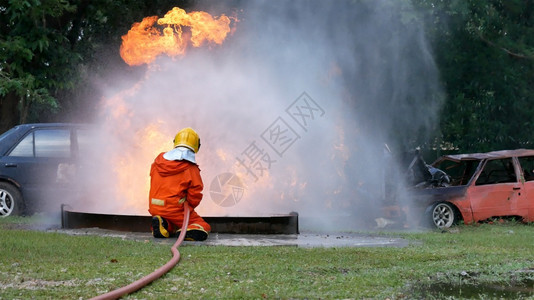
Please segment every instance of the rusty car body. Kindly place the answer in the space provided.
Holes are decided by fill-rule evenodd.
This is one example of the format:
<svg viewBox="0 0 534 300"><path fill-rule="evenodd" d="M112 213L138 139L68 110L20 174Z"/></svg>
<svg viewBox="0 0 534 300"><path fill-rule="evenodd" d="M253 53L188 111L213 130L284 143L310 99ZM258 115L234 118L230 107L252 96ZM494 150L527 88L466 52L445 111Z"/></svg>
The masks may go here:
<svg viewBox="0 0 534 300"><path fill-rule="evenodd" d="M519 149L515 150L505 150L482 153L447 155L440 157L433 164L425 165L427 169L424 181L415 185L410 189L411 199L408 210L419 210L417 214L422 217L424 221L429 221L431 225L441 229L448 228L462 220L466 224L475 223L493 218L514 217L526 222L534 222L534 150L526 149Z"/></svg>

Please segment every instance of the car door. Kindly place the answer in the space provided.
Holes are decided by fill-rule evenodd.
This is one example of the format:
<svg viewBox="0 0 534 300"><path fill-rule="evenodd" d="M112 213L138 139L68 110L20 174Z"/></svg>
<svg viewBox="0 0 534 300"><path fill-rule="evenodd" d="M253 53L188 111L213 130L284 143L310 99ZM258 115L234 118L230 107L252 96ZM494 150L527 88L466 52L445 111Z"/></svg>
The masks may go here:
<svg viewBox="0 0 534 300"><path fill-rule="evenodd" d="M102 170L108 168L103 168L102 161L98 158L103 155L96 143L97 132L93 128L87 127L80 127L75 129L75 139L76 145L74 154L76 163L76 173L73 179L73 184L76 184L76 189L79 195L77 198L85 198L87 202L90 197L96 195L97 190L102 189L106 182L104 178L109 178L103 175Z"/></svg>
<svg viewBox="0 0 534 300"><path fill-rule="evenodd" d="M74 167L72 154L71 131L68 127L60 127L40 128L38 127L29 132L13 150L8 155L9 164L11 168L15 170L13 175L14 179L20 184L26 204L29 208L42 209L48 205L59 205L61 198L65 195L64 191L68 189L68 178ZM51 204L50 200L58 200Z"/></svg>
<svg viewBox="0 0 534 300"><path fill-rule="evenodd" d="M523 186L520 203L517 204L520 210L520 214L526 221L530 222L534 222L534 156L527 156L525 157L518 157L518 162L521 167L521 171Z"/></svg>
<svg viewBox="0 0 534 300"><path fill-rule="evenodd" d="M522 184L518 179L519 172L517 165L512 158L503 158L501 159L495 159L487 160L474 184L468 188L467 194L471 206L473 217L475 222L487 219L493 217L513 215L517 212L519 200L521 196L522 188Z"/></svg>

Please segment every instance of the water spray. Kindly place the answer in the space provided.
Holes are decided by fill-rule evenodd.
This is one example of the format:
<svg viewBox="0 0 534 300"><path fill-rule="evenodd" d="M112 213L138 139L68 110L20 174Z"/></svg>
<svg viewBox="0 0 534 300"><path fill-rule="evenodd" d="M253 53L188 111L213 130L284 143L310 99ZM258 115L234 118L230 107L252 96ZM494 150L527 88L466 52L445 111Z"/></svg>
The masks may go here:
<svg viewBox="0 0 534 300"><path fill-rule="evenodd" d="M200 215L240 216L276 214L282 211L298 211L302 220L311 220L301 228L325 225L330 230L359 230L368 228L368 216L380 214L384 204L384 175L397 167L396 155L386 161L383 150L385 141L391 153L399 153L432 133L441 105L439 74L426 39L423 23L405 20L405 16L418 13L409 4L386 1L343 1L334 6L326 2L286 1L282 5L264 0L235 4L240 22L221 16L211 17L228 37L222 45L218 39L207 39L204 47L195 47L191 39L187 52L172 56L175 46L166 51L158 45L181 40L197 28L188 22L167 26L171 15L179 12L185 19L193 13L175 9L166 16L148 19L144 25L136 24L123 38L123 52L134 55L142 44L158 52L142 63L149 67L135 70L130 78L119 78L126 85L132 80L131 88L117 93L117 80L107 80L102 84L104 97L101 114L95 122L102 126L102 141L94 144L107 161L88 171L88 183L104 177L108 186L99 185L91 190L113 195L118 201L105 201L107 196L92 195L81 204L96 208L135 214L146 213L144 196L147 192L146 169L158 153L165 151L176 128L192 126L202 133L207 155L199 156L199 165L210 166L202 171L208 191L205 202L197 211ZM287 113L293 113L293 100L304 91L323 109L310 104L310 110L301 110L298 116L318 116L310 128L301 126ZM220 179L240 177L241 184L219 184L230 182ZM154 42L149 44L134 43L134 37ZM410 204L412 197L401 195L404 204ZM198 7L211 6L211 2L200 1ZM235 8L217 5L227 13ZM162 149L148 148L146 144L161 145Z"/></svg>
<svg viewBox="0 0 534 300"><path fill-rule="evenodd" d="M180 258L180 252L176 249L180 246L184 239L189 221L190 211L189 205L185 201L184 206L184 219L180 234L177 240L171 248L171 252L173 253L173 257L164 265L150 274L128 285L123 287L99 296L90 299L96 300L109 299L117 299L124 295L132 293L142 288L148 284L159 278L165 274L175 266L178 262Z"/></svg>

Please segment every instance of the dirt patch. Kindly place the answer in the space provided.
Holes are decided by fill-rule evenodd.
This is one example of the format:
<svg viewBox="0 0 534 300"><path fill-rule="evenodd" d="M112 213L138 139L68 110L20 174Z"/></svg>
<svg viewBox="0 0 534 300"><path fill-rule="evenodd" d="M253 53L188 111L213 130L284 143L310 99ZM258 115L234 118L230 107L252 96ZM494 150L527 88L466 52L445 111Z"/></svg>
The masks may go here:
<svg viewBox="0 0 534 300"><path fill-rule="evenodd" d="M531 299L534 295L534 288L531 282L525 282L523 283L515 283L511 285L505 285L501 283L467 284L443 283L435 283L420 290L417 292L428 297L434 297L437 299L451 298L480 299Z"/></svg>
<svg viewBox="0 0 534 300"><path fill-rule="evenodd" d="M479 299L531 299L534 295L534 268L528 268L510 272L508 282L501 281L499 282L480 282L479 273L463 271L458 274L454 274L451 282L438 281L429 285L423 285L414 289L415 296L424 296L428 298L442 299L446 298Z"/></svg>

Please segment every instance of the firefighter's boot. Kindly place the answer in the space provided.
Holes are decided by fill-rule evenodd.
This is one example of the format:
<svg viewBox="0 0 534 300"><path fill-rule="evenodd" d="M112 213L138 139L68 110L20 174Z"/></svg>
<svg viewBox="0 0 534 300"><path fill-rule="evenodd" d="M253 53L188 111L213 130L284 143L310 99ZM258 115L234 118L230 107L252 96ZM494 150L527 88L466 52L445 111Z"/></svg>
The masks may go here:
<svg viewBox="0 0 534 300"><path fill-rule="evenodd" d="M165 219L158 215L152 217L152 224L151 224L153 236L156 238L166 238L170 237L169 226L168 222Z"/></svg>
<svg viewBox="0 0 534 300"><path fill-rule="evenodd" d="M208 232L200 225L195 223L189 225L186 232L185 239L187 241L202 241L206 240L208 236Z"/></svg>

